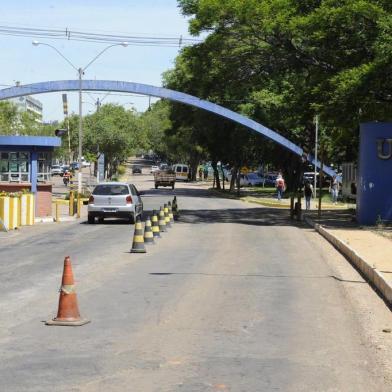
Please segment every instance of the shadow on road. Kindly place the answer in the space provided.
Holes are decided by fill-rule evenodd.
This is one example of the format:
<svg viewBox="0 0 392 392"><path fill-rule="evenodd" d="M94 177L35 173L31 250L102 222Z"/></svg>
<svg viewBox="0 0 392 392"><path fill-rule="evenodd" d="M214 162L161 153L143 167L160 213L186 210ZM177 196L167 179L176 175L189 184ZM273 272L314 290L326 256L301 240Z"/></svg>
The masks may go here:
<svg viewBox="0 0 392 392"><path fill-rule="evenodd" d="M212 209L194 210L181 210L178 223L202 224L209 223L234 223L246 225L261 226L293 226L303 228L310 228L305 222L300 222L296 220L290 220L288 209L282 209L262 207L244 209L240 208L232 209L222 209L216 210ZM331 211L323 211L320 223L328 228L356 228L361 229L354 220L353 212L349 210ZM133 226L127 220L112 218L106 218L102 223L97 222L98 225L116 225ZM142 222L149 216L151 219L153 209L144 209L142 216ZM312 220L317 221L317 211L306 213ZM79 224L87 224L86 219ZM155 209L157 213L159 208Z"/></svg>
<svg viewBox="0 0 392 392"><path fill-rule="evenodd" d="M166 188L160 188L156 189L152 188L147 190L144 190L140 192L143 198L144 197L168 196L175 197L173 196L190 197L199 197L220 198L221 196L215 194L206 189L184 188L180 188L172 190L172 189L168 187Z"/></svg>
<svg viewBox="0 0 392 392"><path fill-rule="evenodd" d="M355 211L350 209L346 209L342 210L323 210L320 219L318 219L317 211L311 211L307 212L307 216L315 222L319 223L328 228L338 228L345 229L349 228L351 229L355 228L360 229L360 225L356 221L355 215Z"/></svg>
<svg viewBox="0 0 392 392"><path fill-rule="evenodd" d="M211 210L181 210L179 222L196 224L205 223L233 223L258 226L287 226L298 225L303 226L302 222L297 222L289 220L289 214L287 210L272 209L266 208L249 208L247 209L233 209Z"/></svg>
<svg viewBox="0 0 392 392"><path fill-rule="evenodd" d="M246 225L261 226L297 226L297 222L301 226L303 226L302 222L290 221L287 210L283 210L263 208L254 208L242 209L203 210L181 210L181 214L177 223L205 224L206 223L234 223ZM105 218L104 222L95 224L102 225L131 225L127 220L112 218ZM146 209L143 213L142 220L152 216L152 209ZM87 224L86 220L80 224Z"/></svg>

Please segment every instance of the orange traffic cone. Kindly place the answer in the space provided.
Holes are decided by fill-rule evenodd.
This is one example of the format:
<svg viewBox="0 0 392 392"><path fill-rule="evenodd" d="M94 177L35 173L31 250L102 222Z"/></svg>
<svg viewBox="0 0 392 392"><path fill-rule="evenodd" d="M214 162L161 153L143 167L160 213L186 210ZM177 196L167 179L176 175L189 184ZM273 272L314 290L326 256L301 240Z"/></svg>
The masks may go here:
<svg viewBox="0 0 392 392"><path fill-rule="evenodd" d="M75 326L80 326L90 322L90 320L82 319L79 312L76 293L74 286L74 281L72 267L70 257L66 256L64 260L64 266L62 279L62 283L60 291L59 303L57 317L52 320L46 321L46 325Z"/></svg>

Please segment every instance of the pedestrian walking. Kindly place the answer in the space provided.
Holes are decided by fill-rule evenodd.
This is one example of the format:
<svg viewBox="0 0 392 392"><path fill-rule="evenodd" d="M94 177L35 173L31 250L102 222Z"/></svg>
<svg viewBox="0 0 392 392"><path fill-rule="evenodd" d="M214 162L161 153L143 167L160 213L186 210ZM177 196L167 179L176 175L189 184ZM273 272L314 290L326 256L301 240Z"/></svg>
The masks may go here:
<svg viewBox="0 0 392 392"><path fill-rule="evenodd" d="M330 184L330 191L333 204L337 204L338 195L339 191L339 184L335 176L334 175Z"/></svg>
<svg viewBox="0 0 392 392"><path fill-rule="evenodd" d="M206 165L204 168L204 180L207 180L208 178L208 168Z"/></svg>
<svg viewBox="0 0 392 392"><path fill-rule="evenodd" d="M200 165L198 172L199 177L199 181L202 181L203 177L203 169Z"/></svg>
<svg viewBox="0 0 392 392"><path fill-rule="evenodd" d="M304 193L306 210L310 210L310 202L313 195L313 187L311 183L307 180L306 181L304 187Z"/></svg>
<svg viewBox="0 0 392 392"><path fill-rule="evenodd" d="M276 180L276 182L277 198L280 201L282 199L284 191L285 191L286 185L285 187L285 182L280 172Z"/></svg>

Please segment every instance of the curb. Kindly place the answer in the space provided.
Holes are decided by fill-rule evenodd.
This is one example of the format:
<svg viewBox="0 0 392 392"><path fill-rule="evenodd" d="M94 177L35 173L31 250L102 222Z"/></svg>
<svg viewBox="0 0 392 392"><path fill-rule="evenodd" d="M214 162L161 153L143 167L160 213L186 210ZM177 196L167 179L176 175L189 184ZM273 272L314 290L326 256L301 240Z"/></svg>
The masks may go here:
<svg viewBox="0 0 392 392"><path fill-rule="evenodd" d="M55 223L56 221L55 217L54 217L48 216L50 217L36 217L35 219L35 223L45 224L50 223ZM60 216L58 222L67 222L76 221L78 218L75 216Z"/></svg>
<svg viewBox="0 0 392 392"><path fill-rule="evenodd" d="M238 200L240 200L244 202L256 204L261 205L268 207L284 209L290 209L290 205L288 204L282 203L275 201L264 200L255 198L252 198L248 196L244 196L246 197L242 197Z"/></svg>
<svg viewBox="0 0 392 392"><path fill-rule="evenodd" d="M305 216L304 221L313 228L328 241L339 251L358 269L368 282L374 286L381 294L390 306L392 306L392 287L390 283L384 279L384 277L378 272L376 268L372 267L369 263L356 253L356 251L336 237L321 225L313 222L310 218L306 217Z"/></svg>
<svg viewBox="0 0 392 392"><path fill-rule="evenodd" d="M76 221L78 218L75 216L61 216L60 215L58 223L59 221L59 223L63 222L67 222ZM56 219L53 220L56 222Z"/></svg>
<svg viewBox="0 0 392 392"><path fill-rule="evenodd" d="M35 217L35 223L52 223L54 222L54 218L51 216L47 216L49 217Z"/></svg>

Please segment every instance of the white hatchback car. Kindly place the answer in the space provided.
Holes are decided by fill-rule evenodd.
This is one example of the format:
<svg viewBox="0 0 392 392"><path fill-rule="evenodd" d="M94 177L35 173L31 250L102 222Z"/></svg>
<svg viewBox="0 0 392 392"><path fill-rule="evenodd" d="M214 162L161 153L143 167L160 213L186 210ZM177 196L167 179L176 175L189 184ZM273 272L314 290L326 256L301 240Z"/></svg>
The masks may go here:
<svg viewBox="0 0 392 392"><path fill-rule="evenodd" d="M92 224L95 223L95 218L103 219L108 217L123 218L128 219L131 223L135 222L137 216L141 215L143 211L143 205L141 197L135 186L132 184L117 182L108 182L106 183L98 184L94 189L89 199L88 206L88 223Z"/></svg>
<svg viewBox="0 0 392 392"><path fill-rule="evenodd" d="M51 168L51 175L61 175L62 173L62 169L60 165L52 165Z"/></svg>
<svg viewBox="0 0 392 392"><path fill-rule="evenodd" d="M241 173L240 184L242 186L254 186L261 185L263 184L263 180L258 174L254 173L249 173L245 175L242 175Z"/></svg>

